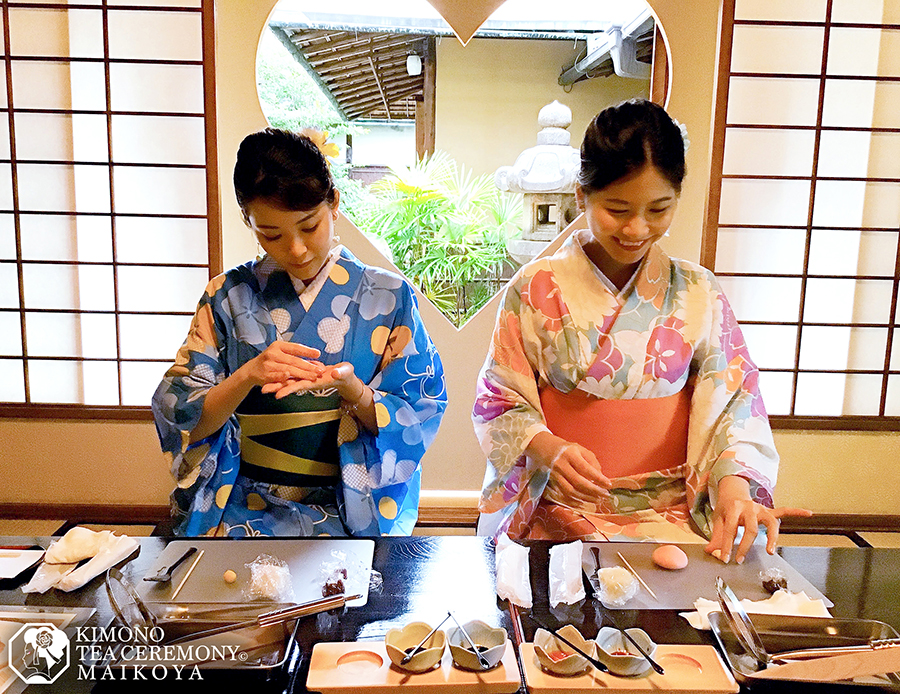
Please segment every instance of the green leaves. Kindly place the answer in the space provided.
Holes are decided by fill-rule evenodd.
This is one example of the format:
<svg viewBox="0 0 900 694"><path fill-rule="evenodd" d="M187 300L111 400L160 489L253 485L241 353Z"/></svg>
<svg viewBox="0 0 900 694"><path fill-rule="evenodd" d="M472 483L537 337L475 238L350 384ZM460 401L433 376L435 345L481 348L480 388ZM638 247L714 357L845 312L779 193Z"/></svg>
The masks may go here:
<svg viewBox="0 0 900 694"><path fill-rule="evenodd" d="M461 326L491 298L504 281L502 276L514 266L506 250L507 240L521 233L522 200L520 196L499 192L490 175L475 176L461 167L445 152L439 151L408 168L392 169L392 173L371 186L374 197L366 214L359 215L364 229L383 238L391 248L395 263L455 325Z"/></svg>

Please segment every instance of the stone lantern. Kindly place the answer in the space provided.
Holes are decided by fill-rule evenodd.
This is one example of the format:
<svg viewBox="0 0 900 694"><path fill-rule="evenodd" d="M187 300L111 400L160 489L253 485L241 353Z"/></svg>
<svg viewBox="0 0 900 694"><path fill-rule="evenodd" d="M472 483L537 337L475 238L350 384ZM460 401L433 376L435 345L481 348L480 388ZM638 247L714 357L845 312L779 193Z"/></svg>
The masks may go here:
<svg viewBox="0 0 900 694"><path fill-rule="evenodd" d="M575 201L575 184L580 165L580 152L570 145L570 134L567 130L572 120L571 110L556 100L540 109L538 120L541 129L537 136L537 145L522 152L512 166L500 167L495 174L495 184L502 191L524 194L523 215L524 229L521 239L511 240L508 245L509 254L518 262L525 263L537 256L578 214Z"/></svg>

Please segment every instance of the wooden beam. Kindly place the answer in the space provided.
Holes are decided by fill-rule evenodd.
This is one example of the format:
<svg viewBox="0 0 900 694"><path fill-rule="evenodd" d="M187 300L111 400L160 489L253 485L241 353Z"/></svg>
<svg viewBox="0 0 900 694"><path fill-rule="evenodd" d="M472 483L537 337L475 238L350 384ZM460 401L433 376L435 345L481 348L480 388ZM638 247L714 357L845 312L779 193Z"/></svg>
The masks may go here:
<svg viewBox="0 0 900 694"><path fill-rule="evenodd" d="M370 54L368 60L382 100L387 113L388 120L391 120L390 110L378 73L371 55Z"/></svg>
<svg viewBox="0 0 900 694"><path fill-rule="evenodd" d="M423 90L423 152L429 156L435 152L435 124L436 102L436 38L430 37L427 43L423 64L424 83Z"/></svg>

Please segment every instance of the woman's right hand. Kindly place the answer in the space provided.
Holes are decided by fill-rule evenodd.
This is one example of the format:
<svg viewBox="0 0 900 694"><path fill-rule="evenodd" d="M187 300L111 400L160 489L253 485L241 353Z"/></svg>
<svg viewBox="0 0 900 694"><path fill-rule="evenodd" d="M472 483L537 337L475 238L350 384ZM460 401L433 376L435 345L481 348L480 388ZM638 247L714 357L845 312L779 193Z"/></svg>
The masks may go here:
<svg viewBox="0 0 900 694"><path fill-rule="evenodd" d="M320 355L318 350L300 344L277 340L258 356L243 365L223 381L209 390L205 399L200 419L190 434L190 443L201 440L220 429L248 394L254 386L278 389L280 384L298 380L314 382L324 373L326 367L314 359Z"/></svg>
<svg viewBox="0 0 900 694"><path fill-rule="evenodd" d="M246 364L248 378L253 385L262 387L278 385L280 389L292 381L308 381L313 383L322 376L326 368L323 364L314 359L320 355L320 351L301 344L279 340L271 344L266 350Z"/></svg>
<svg viewBox="0 0 900 694"><path fill-rule="evenodd" d="M600 470L600 465L595 456L590 450L576 443L571 442L547 432L541 432L534 437L526 449L526 453L549 470L548 486L568 498L594 502L600 497L607 496L612 483Z"/></svg>

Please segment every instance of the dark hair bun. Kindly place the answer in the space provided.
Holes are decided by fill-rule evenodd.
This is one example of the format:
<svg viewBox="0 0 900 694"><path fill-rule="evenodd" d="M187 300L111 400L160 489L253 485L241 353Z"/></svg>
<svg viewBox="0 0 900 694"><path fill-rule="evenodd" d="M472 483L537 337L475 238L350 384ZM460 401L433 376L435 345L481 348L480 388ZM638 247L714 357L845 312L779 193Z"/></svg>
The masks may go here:
<svg viewBox="0 0 900 694"><path fill-rule="evenodd" d="M679 193L685 174L684 141L680 128L662 107L645 99L634 99L603 110L592 121L586 130L581 149L581 169L579 175L579 183L586 192L601 190L612 183L639 170L647 163L652 163Z"/></svg>
<svg viewBox="0 0 900 694"><path fill-rule="evenodd" d="M244 138L238 150L233 180L237 202L246 213L246 205L256 199L268 199L289 210L310 210L324 202L333 205L335 201L335 187L327 160L313 141L305 135L274 128L267 128Z"/></svg>

